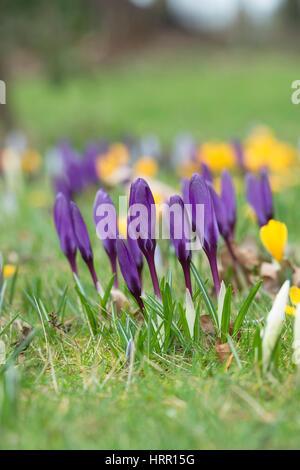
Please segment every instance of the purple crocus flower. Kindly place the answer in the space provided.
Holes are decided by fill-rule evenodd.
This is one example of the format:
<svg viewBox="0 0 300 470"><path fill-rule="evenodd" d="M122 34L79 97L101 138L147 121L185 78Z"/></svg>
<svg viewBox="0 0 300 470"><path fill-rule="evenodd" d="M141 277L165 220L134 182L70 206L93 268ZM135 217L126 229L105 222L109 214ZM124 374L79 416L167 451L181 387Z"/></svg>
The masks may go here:
<svg viewBox="0 0 300 470"><path fill-rule="evenodd" d="M270 219L273 219L274 215L272 193L269 181L267 171L262 169L261 174L261 178L257 179L253 174L248 173L246 176L246 196L249 204L251 205L255 212L259 225L262 226L266 225Z"/></svg>
<svg viewBox="0 0 300 470"><path fill-rule="evenodd" d="M132 255L136 265L140 279L142 285L142 279L143 259L143 255L140 249L137 239L130 236L128 229L129 224L129 220L128 219L127 228L127 239L128 247Z"/></svg>
<svg viewBox="0 0 300 470"><path fill-rule="evenodd" d="M208 185L213 203L215 213L219 231L222 236L225 240L229 239L230 233L230 231L226 207L222 199L216 192L212 186L213 185Z"/></svg>
<svg viewBox="0 0 300 470"><path fill-rule="evenodd" d="M96 195L94 205L94 220L98 236L102 241L106 252L110 260L112 271L115 274L114 285L118 289L118 283L116 259L117 258L116 245L116 240L118 233L116 209L111 199L104 189L100 189ZM102 231L101 222L106 223Z"/></svg>
<svg viewBox="0 0 300 470"><path fill-rule="evenodd" d="M156 246L155 231L156 216L155 203L152 193L148 184L143 178L138 178L131 184L129 203L129 220L128 229L130 238L137 238L138 244L147 261L149 268L155 293L157 298L161 299L161 294L155 265L154 256Z"/></svg>
<svg viewBox="0 0 300 470"><path fill-rule="evenodd" d="M77 241L74 233L73 222L69 202L66 197L63 193L59 193L56 197L56 200L54 208L54 220L62 251L63 251L69 262L72 270L77 276L78 273L76 263Z"/></svg>
<svg viewBox="0 0 300 470"><path fill-rule="evenodd" d="M220 283L217 265L217 248L219 237L219 231L212 198L210 191L203 177L198 174L194 174L190 181L190 201L193 208L192 213L193 221L201 241L203 238L203 249L206 254L210 265L216 291L217 295L218 295L220 288ZM204 228L202 225L197 219L196 214L197 214L196 207L197 204L204 205Z"/></svg>
<svg viewBox="0 0 300 470"><path fill-rule="evenodd" d="M201 165L202 175L207 183L212 183L213 181L213 177L210 169L207 164L203 163Z"/></svg>
<svg viewBox="0 0 300 470"><path fill-rule="evenodd" d="M181 182L181 186L182 198L184 202L184 204L188 204L190 203L189 198L189 185L190 183L188 179L186 178L182 178Z"/></svg>
<svg viewBox="0 0 300 470"><path fill-rule="evenodd" d="M63 163L64 170L64 174L68 182L70 189L72 195L81 191L84 189L85 182L84 181L84 173L82 170L82 162L79 157L77 153L71 146L68 142L64 142L60 144L59 149L60 150Z"/></svg>
<svg viewBox="0 0 300 470"><path fill-rule="evenodd" d="M224 169L222 174L221 183L221 199L225 207L229 228L230 234L230 238L234 239L235 234L236 216L237 211L235 190L231 176L228 170Z"/></svg>
<svg viewBox="0 0 300 470"><path fill-rule="evenodd" d="M170 198L169 204L170 210L170 237L178 259L182 267L184 273L186 288L189 290L192 298L192 290L190 274L191 252L187 245L190 240L191 231L190 228L190 224L183 200L179 195L175 195Z"/></svg>
<svg viewBox="0 0 300 470"><path fill-rule="evenodd" d="M74 233L77 245L78 248L84 261L87 265L90 271L93 281L98 293L103 296L103 289L97 277L94 266L93 254L90 242L90 240L86 225L79 209L75 203L72 200L70 203L71 214L73 223Z"/></svg>
<svg viewBox="0 0 300 470"><path fill-rule="evenodd" d="M128 246L122 238L117 238L116 245L118 260L121 272L129 290L136 300L142 312L143 312L144 308L143 302L141 298L141 286L140 277L134 260L131 252Z"/></svg>
<svg viewBox="0 0 300 470"><path fill-rule="evenodd" d="M237 164L242 171L245 171L244 151L243 147L240 141L236 139L232 141L232 146L235 153L236 159Z"/></svg>

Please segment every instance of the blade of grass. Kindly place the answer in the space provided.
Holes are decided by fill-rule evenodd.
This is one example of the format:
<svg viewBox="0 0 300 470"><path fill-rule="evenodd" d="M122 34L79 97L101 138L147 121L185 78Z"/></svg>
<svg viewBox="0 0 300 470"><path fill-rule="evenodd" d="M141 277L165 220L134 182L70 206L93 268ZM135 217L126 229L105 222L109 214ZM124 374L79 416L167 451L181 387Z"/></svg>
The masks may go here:
<svg viewBox="0 0 300 470"><path fill-rule="evenodd" d="M211 316L212 319L216 326L218 326L218 322L217 313L212 301L208 293L204 284L201 279L195 266L193 262L191 262L191 269L199 288L201 291L210 316Z"/></svg>

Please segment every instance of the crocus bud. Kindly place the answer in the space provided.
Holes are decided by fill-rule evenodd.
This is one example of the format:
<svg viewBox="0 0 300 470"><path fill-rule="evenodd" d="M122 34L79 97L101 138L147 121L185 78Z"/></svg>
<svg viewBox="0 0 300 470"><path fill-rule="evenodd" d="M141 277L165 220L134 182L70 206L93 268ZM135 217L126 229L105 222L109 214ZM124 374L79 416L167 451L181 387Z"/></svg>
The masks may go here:
<svg viewBox="0 0 300 470"><path fill-rule="evenodd" d="M132 238L128 232L128 228L129 222L128 220L127 227L127 237L128 247L132 255L136 265L141 282L142 282L142 278L143 260L143 255L140 249L138 242L136 238Z"/></svg>
<svg viewBox="0 0 300 470"><path fill-rule="evenodd" d="M123 238L118 238L116 242L117 254L119 264L122 275L130 292L136 300L142 312L144 308L143 302L141 298L141 284L140 279L137 268L132 255L126 243Z"/></svg>
<svg viewBox="0 0 300 470"><path fill-rule="evenodd" d="M117 255L116 250L116 239L118 234L117 221L117 217L115 207L111 199L104 189L100 189L96 195L94 205L94 220L96 227L98 237L102 240L105 250L110 260L113 274L115 274L114 285L117 289L118 285L116 259Z"/></svg>
<svg viewBox="0 0 300 470"><path fill-rule="evenodd" d="M201 164L202 175L207 183L212 183L213 181L213 179L211 171L208 165L204 163Z"/></svg>
<svg viewBox="0 0 300 470"><path fill-rule="evenodd" d="M77 243L76 238L74 233L73 222L71 214L70 206L69 202L64 194L59 193L56 198L54 209L54 220L56 228L57 233L60 241L61 249L67 258L70 264L72 271L77 275L76 257L77 247Z"/></svg>
<svg viewBox="0 0 300 470"><path fill-rule="evenodd" d="M249 173L246 176L246 194L248 202L251 205L255 212L259 225L262 226L266 225L270 219L273 219L274 214L273 205L272 194L268 177L266 170L261 171L261 179L259 180Z"/></svg>
<svg viewBox="0 0 300 470"><path fill-rule="evenodd" d="M184 274L186 286L192 296L192 291L190 273L191 251L188 245L190 241L191 230L187 212L186 212L183 200L179 195L175 195L170 198L169 204L170 210L170 238L175 250L178 259L182 267Z"/></svg>
<svg viewBox="0 0 300 470"><path fill-rule="evenodd" d="M190 183L188 179L186 178L182 178L181 182L181 186L182 198L184 202L184 204L188 204L190 203L189 196L189 185Z"/></svg>
<svg viewBox="0 0 300 470"><path fill-rule="evenodd" d="M242 171L246 170L245 169L245 162L243 146L239 140L234 140L232 141L232 145L236 158L236 160L237 164Z"/></svg>
<svg viewBox="0 0 300 470"><path fill-rule="evenodd" d="M213 203L216 217L219 231L222 236L226 241L229 237L230 230L228 221L227 212L226 208L220 196L219 196L211 185L208 185Z"/></svg>
<svg viewBox="0 0 300 470"><path fill-rule="evenodd" d="M209 261L217 295L218 295L220 288L220 283L217 265L217 248L219 237L219 231L216 217L213 202L210 191L203 177L198 174L193 174L193 175L190 181L190 202L192 205L192 211L193 223L195 226L199 236L200 240L203 240L203 249ZM197 214L196 205L204 205L204 228L202 225L197 219L196 214Z"/></svg>
<svg viewBox="0 0 300 470"><path fill-rule="evenodd" d="M234 234L236 222L236 198L235 191L232 179L229 171L225 169L222 174L221 185L221 199L224 205L226 210L226 214L229 227L230 235L231 238L234 238Z"/></svg>
<svg viewBox="0 0 300 470"><path fill-rule="evenodd" d="M87 265L90 271L93 281L98 293L103 296L103 289L97 277L94 267L93 253L91 247L90 240L86 225L79 209L75 203L71 200L70 205L72 219L73 223L74 233L76 240L77 246L81 254L82 258Z"/></svg>
<svg viewBox="0 0 300 470"><path fill-rule="evenodd" d="M156 244L155 233L156 216L155 203L150 187L144 179L138 178L131 184L129 203L129 218L128 233L131 238L137 238L138 244L147 261L149 268L156 296L161 299L160 289L154 260L154 256Z"/></svg>

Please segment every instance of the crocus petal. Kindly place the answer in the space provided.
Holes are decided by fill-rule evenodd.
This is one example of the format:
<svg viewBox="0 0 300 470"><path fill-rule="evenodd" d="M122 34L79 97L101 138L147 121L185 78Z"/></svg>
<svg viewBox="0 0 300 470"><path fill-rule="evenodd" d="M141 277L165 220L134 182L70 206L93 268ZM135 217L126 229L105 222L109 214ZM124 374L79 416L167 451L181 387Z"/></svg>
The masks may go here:
<svg viewBox="0 0 300 470"><path fill-rule="evenodd" d="M129 211L130 223L134 217L131 212L132 206L136 204L142 205L145 209L145 217L142 221L140 228L140 232L142 236L138 238L138 243L141 250L146 257L150 252L154 253L156 242L155 238L152 236L155 232L156 215L155 204L154 198L147 182L143 178L138 178L132 183L130 191L129 204Z"/></svg>
<svg viewBox="0 0 300 470"><path fill-rule="evenodd" d="M219 231L216 217L212 198L208 187L203 177L195 173L190 180L190 201L192 205L192 213L193 225L197 231L201 242L203 239L203 248L210 264L211 271L215 286L216 293L218 295L220 288L220 283L217 264L217 246L219 238ZM200 225L196 217L197 211L196 212L197 205L204 205L204 230L201 219Z"/></svg>
<svg viewBox="0 0 300 470"><path fill-rule="evenodd" d="M196 315L194 304L189 289L186 289L185 303L186 309L186 318L191 338L193 338L194 334L194 327L195 323Z"/></svg>
<svg viewBox="0 0 300 470"><path fill-rule="evenodd" d="M289 305L288 306L287 304L286 309L285 311L287 315L290 315L295 317L296 315L296 308Z"/></svg>
<svg viewBox="0 0 300 470"><path fill-rule="evenodd" d="M186 178L182 178L181 182L181 186L182 198L184 202L184 204L190 204L189 191L189 187L190 183L188 179Z"/></svg>
<svg viewBox="0 0 300 470"><path fill-rule="evenodd" d="M79 209L75 203L71 200L70 205L72 219L73 223L74 233L76 240L77 246L80 252L83 259L87 265L89 269L95 286L98 293L103 296L104 292L102 286L99 281L96 274L94 266L93 254L90 242L90 240L86 225Z"/></svg>
<svg viewBox="0 0 300 470"><path fill-rule="evenodd" d="M246 174L246 193L247 199L249 203L255 211L258 222L260 226L266 225L269 220L273 218L273 212L274 214L273 205L272 194L269 181L267 172L264 169L261 174L261 179L259 180L255 178L252 174Z"/></svg>
<svg viewBox="0 0 300 470"><path fill-rule="evenodd" d="M77 244L76 237L74 231L73 222L71 212L70 205L65 195L61 193L59 193L56 198L54 209L54 220L62 251L68 259L72 268L73 272L77 273L76 262L76 258Z"/></svg>
<svg viewBox="0 0 300 470"><path fill-rule="evenodd" d="M143 178L138 178L131 185L129 201L129 216L128 233L133 239L137 234L132 234L131 231L132 223L138 216L139 227L139 235L137 239L139 247L146 259L149 267L155 293L157 298L161 300L161 293L154 260L156 243L155 235L156 213L154 197L147 182ZM133 211L136 205L140 206L137 212L140 214L134 214Z"/></svg>
<svg viewBox="0 0 300 470"><path fill-rule="evenodd" d="M262 242L264 246L274 259L281 263L283 257L284 251L287 241L288 233L286 225L284 223L271 219L266 226L261 227L260 232L260 237Z"/></svg>
<svg viewBox="0 0 300 470"><path fill-rule="evenodd" d="M84 261L88 262L93 259L93 255L88 232L84 220L80 211L76 204L71 200L70 206L72 217L74 232L78 248Z"/></svg>
<svg viewBox="0 0 300 470"><path fill-rule="evenodd" d="M218 225L219 230L224 239L225 239L229 238L230 228L227 216L228 215L227 211L227 207L225 205L223 201L211 185L209 187L212 199L216 217Z"/></svg>
<svg viewBox="0 0 300 470"><path fill-rule="evenodd" d="M212 183L213 181L213 177L210 169L208 165L204 163L201 164L202 175L207 183Z"/></svg>
<svg viewBox="0 0 300 470"><path fill-rule="evenodd" d="M219 327L221 327L222 319L223 308L225 297L226 291L226 287L224 281L222 281L220 291L218 297L218 307L217 312Z"/></svg>
<svg viewBox="0 0 300 470"><path fill-rule="evenodd" d="M264 207L264 203L262 195L260 182L250 173L246 175L246 196L249 203L251 205L255 212L258 222L260 226L264 226L268 221L265 212Z"/></svg>
<svg viewBox="0 0 300 470"><path fill-rule="evenodd" d="M276 297L271 310L268 315L262 341L262 358L263 366L265 370L268 366L271 356L279 336L284 318L289 292L290 285L289 281L285 281L285 282L278 293Z"/></svg>
<svg viewBox="0 0 300 470"><path fill-rule="evenodd" d="M203 177L195 173L190 180L190 201L193 207L192 214L194 223L198 232L200 240L202 240L204 235L204 243L203 248L208 252L212 248L216 248L219 238L219 231L217 223L216 217L210 192L208 187ZM203 232L203 228L197 224L198 220L195 220L196 212L194 209L197 204L204 204L204 233Z"/></svg>
<svg viewBox="0 0 300 470"><path fill-rule="evenodd" d="M185 210L184 203L179 195L175 195L170 198L169 204L170 210L170 238L173 245L175 249L176 254L181 264L188 262L191 258L191 253L190 249L187 249L187 244L190 239L190 230L188 216Z"/></svg>
<svg viewBox="0 0 300 470"><path fill-rule="evenodd" d="M272 193L270 184L267 171L266 170L262 170L261 175L261 189L263 197L264 203L264 207L265 213L267 220L273 219L274 215L273 204Z"/></svg>
<svg viewBox="0 0 300 470"><path fill-rule="evenodd" d="M236 222L236 198L235 191L232 179L228 170L225 169L222 174L221 185L221 199L226 209L227 218L230 230L232 237L234 234L234 230Z"/></svg>
<svg viewBox="0 0 300 470"><path fill-rule="evenodd" d="M129 290L134 297L137 301L140 307L142 306L141 295L141 284L139 274L135 263L132 255L126 243L122 238L118 238L116 243L118 260L121 272Z"/></svg>
<svg viewBox="0 0 300 470"><path fill-rule="evenodd" d="M112 270L115 275L115 279L114 284L117 289L118 285L118 282L116 264L116 259L117 255L116 250L116 239L118 234L117 221L117 217L115 207L111 199L104 189L100 189L97 193L95 198L94 205L94 220L96 228L100 225L102 221L106 222L106 218L108 219L107 221L105 233L102 233L97 230L98 235L102 240L105 250L111 262ZM99 215L100 213L101 207L108 210L103 211L103 215Z"/></svg>

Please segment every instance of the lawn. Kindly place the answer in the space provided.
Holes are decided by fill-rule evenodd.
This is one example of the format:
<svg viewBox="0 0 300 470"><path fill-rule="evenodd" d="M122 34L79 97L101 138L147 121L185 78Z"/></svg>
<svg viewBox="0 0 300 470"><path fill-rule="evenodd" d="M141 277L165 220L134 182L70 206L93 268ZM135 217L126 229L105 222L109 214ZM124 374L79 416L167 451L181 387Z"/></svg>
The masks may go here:
<svg viewBox="0 0 300 470"><path fill-rule="evenodd" d="M213 348L205 350L197 344L187 348L171 347L167 353L138 354L132 365L126 362L123 341L115 329L109 338L98 325L94 333L75 287L67 261L60 250L52 215L54 197L50 183L45 176L27 179L19 192L19 209L15 214L0 213L0 247L6 263L19 264L19 274L8 279L4 299L0 300L0 334L4 338L11 367L4 373L0 371L0 449L7 449L286 449L299 448L300 416L300 393L299 378L292 360L293 317L286 316L283 330L277 377L262 377L251 356L256 322L266 316L271 307L271 299L264 294L253 302L242 328L240 340L235 342L235 355L231 364L220 363ZM151 55L69 79L57 88L41 77L29 77L13 82L14 104L20 123L36 146L42 150L66 135L80 148L88 139L101 136L116 139L121 135L156 133L168 149L177 132L190 132L199 139L243 137L251 125L259 122L271 126L279 137L296 145L299 135L299 107L291 105L291 82L298 78L299 68L293 55L251 50L227 52L201 50L156 57ZM295 214L300 190L298 185L275 195L276 218L288 225L290 249L294 261L300 261L298 248L300 223ZM92 208L96 188L91 188L76 200L86 219L94 251L96 270L105 288L110 278L108 259L93 227ZM174 298L183 301L183 277L180 267L166 245L162 243L163 265L161 276L172 272ZM238 241L250 233L260 245L257 225L245 218L245 196L242 190L239 194ZM79 271L86 298L95 309L99 309L99 301L84 263L80 260ZM202 279L212 288L209 269L201 253L194 260ZM35 336L25 350L18 350L25 321ZM164 167L159 177L179 190L179 180ZM248 292L243 292L233 298L233 319ZM153 293L146 266L144 272L145 292ZM200 314L207 314L206 303L201 301ZM130 298L122 279L121 287Z"/></svg>

